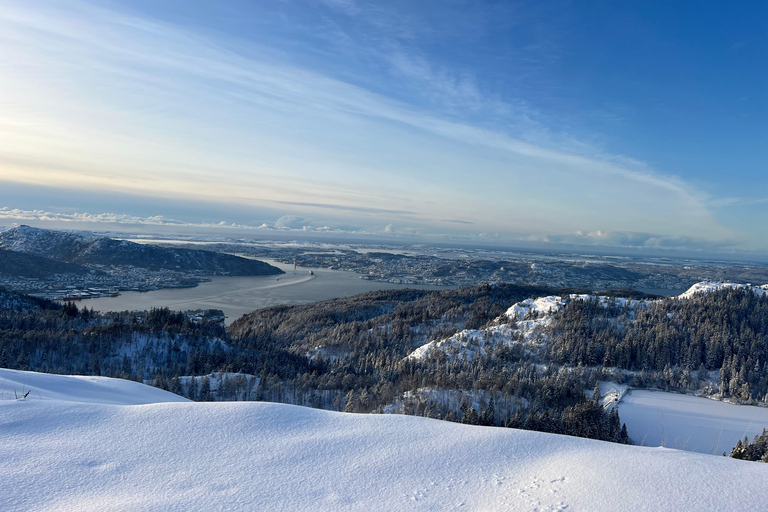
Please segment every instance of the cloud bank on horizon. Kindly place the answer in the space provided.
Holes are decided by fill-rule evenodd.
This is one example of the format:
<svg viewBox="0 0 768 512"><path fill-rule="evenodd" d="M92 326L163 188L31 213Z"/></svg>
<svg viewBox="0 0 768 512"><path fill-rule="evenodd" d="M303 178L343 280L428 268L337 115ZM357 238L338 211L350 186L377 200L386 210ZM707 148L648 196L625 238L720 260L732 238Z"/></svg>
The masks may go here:
<svg viewBox="0 0 768 512"><path fill-rule="evenodd" d="M554 16L524 4L460 6L386 4L340 1L286 5L191 2L111 3L33 1L0 7L0 141L0 183L60 190L58 200L0 196L0 223L21 220L214 227L445 236L481 239L491 233L499 240L701 250L768 250L764 242L767 203L759 194L766 189L766 177L759 178L759 150L751 150L754 162L740 156L741 172L750 184L735 185L708 146L699 150L680 166L682 147L672 150L634 127L655 120L661 132L670 118L640 115L642 94L656 94L658 103L671 102L681 79L622 94L590 96L591 80L606 82L616 78L598 67L580 84L569 60L588 61L597 41L584 42L594 18L574 12ZM115 211L108 202L86 208L71 199L86 193L154 199L139 212ZM214 204L223 214L200 220L166 206L181 202ZM719 119L714 112L698 131L681 132L680 147L710 137ZM641 73L657 55L652 49L635 63ZM642 25L644 13L614 13ZM682 117L690 107L666 104L665 108ZM679 60L689 59L674 32L667 44L679 43ZM755 43L748 40L730 51L747 52ZM714 93L702 87L695 92L705 99ZM753 121L743 117L739 124L749 129ZM604 48L601 59L617 58ZM691 114L681 124L697 121Z"/></svg>

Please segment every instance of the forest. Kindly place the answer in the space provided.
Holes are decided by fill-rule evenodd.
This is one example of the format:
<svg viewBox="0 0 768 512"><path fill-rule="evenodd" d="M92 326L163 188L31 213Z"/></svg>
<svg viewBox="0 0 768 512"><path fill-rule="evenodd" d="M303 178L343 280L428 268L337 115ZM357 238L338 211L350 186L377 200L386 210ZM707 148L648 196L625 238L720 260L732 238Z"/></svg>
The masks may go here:
<svg viewBox="0 0 768 512"><path fill-rule="evenodd" d="M628 443L627 434L615 410L603 406L596 385L601 380L629 381L632 386L686 392L709 386L708 392L744 402L764 401L768 392L767 365L768 299L742 290L722 290L686 300L663 299L628 290L599 293L642 300L638 302L570 299L540 327L548 342L526 346L516 333L500 340L476 357L448 357L439 350L420 360L407 357L417 348L432 340L443 340L467 329L486 330L504 323L514 330L519 320L504 315L509 307L527 298L554 295L567 298L584 290L498 284L437 291L389 290L297 306L275 306L245 315L226 329L222 322L201 320L187 313L158 309L142 312L97 313L70 303L62 305L0 290L0 367L68 374L102 375L144 381L196 400L264 400L358 413L404 413L466 423L530 429ZM719 381L707 380L719 370Z"/></svg>

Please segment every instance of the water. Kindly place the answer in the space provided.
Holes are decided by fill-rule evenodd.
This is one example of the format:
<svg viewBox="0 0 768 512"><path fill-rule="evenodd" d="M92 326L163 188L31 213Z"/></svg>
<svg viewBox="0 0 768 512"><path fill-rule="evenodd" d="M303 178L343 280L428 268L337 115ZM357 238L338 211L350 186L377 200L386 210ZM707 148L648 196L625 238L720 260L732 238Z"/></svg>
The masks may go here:
<svg viewBox="0 0 768 512"><path fill-rule="evenodd" d="M670 289L648 288L639 288L635 288L635 289L644 293L659 295L667 297L672 296L676 296L684 293L688 289Z"/></svg>
<svg viewBox="0 0 768 512"><path fill-rule="evenodd" d="M696 452L720 455L724 452L729 453L738 441L746 436L751 440L768 426L768 408L749 406L740 406L705 398L657 391L631 390L621 401L618 407L621 421L626 423L629 434L635 444L647 446L662 446Z"/></svg>
<svg viewBox="0 0 768 512"><path fill-rule="evenodd" d="M293 265L286 265L273 260L263 260L284 270L286 274L274 276L232 277L212 277L210 281L193 288L165 289L147 292L123 292L117 297L104 297L83 301L82 305L100 311L146 310L155 307L167 307L173 310L221 309L227 316L227 326L241 316L261 308L283 304L288 305L301 304L340 297L344 297L375 290L412 288L417 289L446 289L446 287L423 285L404 285L363 280L356 273L318 268L293 270ZM309 274L310 269L315 275Z"/></svg>

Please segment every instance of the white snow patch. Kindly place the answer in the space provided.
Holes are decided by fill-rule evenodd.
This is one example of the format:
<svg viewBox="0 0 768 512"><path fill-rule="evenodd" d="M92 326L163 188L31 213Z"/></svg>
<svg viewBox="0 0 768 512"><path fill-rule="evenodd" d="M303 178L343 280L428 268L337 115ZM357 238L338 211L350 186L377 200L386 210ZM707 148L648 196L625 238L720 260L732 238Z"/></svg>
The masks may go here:
<svg viewBox="0 0 768 512"><path fill-rule="evenodd" d="M559 310L564 306L565 302L560 296L547 296L534 299L529 299L516 303L507 310L506 316L512 319L518 320L522 320L531 312L547 315Z"/></svg>
<svg viewBox="0 0 768 512"><path fill-rule="evenodd" d="M768 291L768 284L758 286L754 286L750 284L745 284L711 281L703 281L693 285L685 292L677 296L677 298L684 299L691 298L698 294L707 293L723 289L741 289L751 291L759 296L765 295Z"/></svg>
<svg viewBox="0 0 768 512"><path fill-rule="evenodd" d="M433 341L419 347L408 355L406 359L417 360L423 359L434 353L438 349L445 353L447 359L452 360L462 357L471 360L478 356L486 356L490 347L499 343L509 343L509 338L513 330L509 325L503 324L480 330L466 329L461 331L446 339Z"/></svg>

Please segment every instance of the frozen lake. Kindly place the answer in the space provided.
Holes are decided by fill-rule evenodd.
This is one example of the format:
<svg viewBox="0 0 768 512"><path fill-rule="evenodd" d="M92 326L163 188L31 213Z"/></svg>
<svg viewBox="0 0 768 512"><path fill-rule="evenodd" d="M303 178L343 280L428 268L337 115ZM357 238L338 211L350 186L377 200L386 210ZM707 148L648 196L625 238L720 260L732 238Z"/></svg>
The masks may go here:
<svg viewBox="0 0 768 512"><path fill-rule="evenodd" d="M647 446L662 446L709 454L720 455L724 452L729 454L736 443L746 435L751 439L768 427L768 408L735 405L699 397L656 391L630 390L618 405L618 409L622 422L626 423L629 435L635 444Z"/></svg>
<svg viewBox="0 0 768 512"><path fill-rule="evenodd" d="M147 292L123 292L117 297L106 297L85 300L80 305L99 311L145 310L155 307L167 307L173 310L222 309L227 316L227 325L243 315L258 309L281 304L302 304L339 297L349 296L373 290L410 288L419 289L446 289L446 287L419 285L404 285L372 281L360 279L360 274L319 268L293 270L293 265L287 265L271 260L263 260L284 270L286 274L275 276L234 277L214 277L210 281L193 288L165 289ZM315 275L309 274L310 269Z"/></svg>

